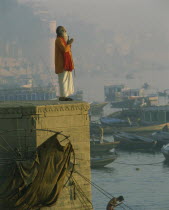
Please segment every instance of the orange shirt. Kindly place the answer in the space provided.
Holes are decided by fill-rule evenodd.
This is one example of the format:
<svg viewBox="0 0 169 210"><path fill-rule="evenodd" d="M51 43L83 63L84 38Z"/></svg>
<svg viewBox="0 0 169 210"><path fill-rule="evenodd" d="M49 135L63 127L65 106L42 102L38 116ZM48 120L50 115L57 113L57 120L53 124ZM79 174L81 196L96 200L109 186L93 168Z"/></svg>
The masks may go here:
<svg viewBox="0 0 169 210"><path fill-rule="evenodd" d="M66 47L63 41L60 37L57 37L55 41L55 73L58 74L64 72L64 54L65 52L69 52L70 53L70 57L71 57L73 63L73 61L71 49L71 45L66 45Z"/></svg>

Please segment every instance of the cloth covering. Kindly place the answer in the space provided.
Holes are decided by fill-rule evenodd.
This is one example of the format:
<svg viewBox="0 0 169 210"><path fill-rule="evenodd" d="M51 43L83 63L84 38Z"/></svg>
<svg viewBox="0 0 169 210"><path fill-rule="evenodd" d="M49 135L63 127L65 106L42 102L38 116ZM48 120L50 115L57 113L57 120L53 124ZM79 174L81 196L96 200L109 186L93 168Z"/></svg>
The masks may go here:
<svg viewBox="0 0 169 210"><path fill-rule="evenodd" d="M0 178L0 209L23 210L37 210L43 207L47 206L51 206L57 202L60 193L66 181L69 170L72 147L71 143L69 143L65 146L62 146L57 139L57 135L56 134L47 140L41 145L37 149L37 155L34 160L18 161L10 166L5 166L5 170L9 172L7 177L4 173Z"/></svg>
<svg viewBox="0 0 169 210"><path fill-rule="evenodd" d="M74 65L71 49L71 45L65 43L64 39L61 37L57 37L55 41L55 73L58 74L62 73L66 70L70 70L74 69Z"/></svg>
<svg viewBox="0 0 169 210"><path fill-rule="evenodd" d="M32 183L36 176L37 176L38 172L38 166L40 163L39 164L39 159L37 154L37 152L34 160L20 161L16 161L17 167L18 168L23 181L24 181L24 186L27 186Z"/></svg>
<svg viewBox="0 0 169 210"><path fill-rule="evenodd" d="M64 71L63 73L58 74L58 78L60 91L60 97L67 97L74 93L74 88L73 79L72 72L68 71Z"/></svg>
<svg viewBox="0 0 169 210"><path fill-rule="evenodd" d="M67 71L72 71L74 69L74 65L71 53L70 52L69 50L68 52L64 52L64 69ZM67 45L66 40L63 38L61 38L65 46Z"/></svg>

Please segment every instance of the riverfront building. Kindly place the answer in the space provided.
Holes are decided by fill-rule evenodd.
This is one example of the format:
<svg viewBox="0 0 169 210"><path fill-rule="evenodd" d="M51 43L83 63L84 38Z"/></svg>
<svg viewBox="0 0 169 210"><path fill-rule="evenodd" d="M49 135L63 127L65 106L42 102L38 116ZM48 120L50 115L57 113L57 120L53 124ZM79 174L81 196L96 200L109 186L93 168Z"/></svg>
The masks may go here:
<svg viewBox="0 0 169 210"><path fill-rule="evenodd" d="M169 106L153 106L155 107L150 107L144 108L142 109L142 113L141 117L143 121L152 122L162 123L166 123L169 122Z"/></svg>

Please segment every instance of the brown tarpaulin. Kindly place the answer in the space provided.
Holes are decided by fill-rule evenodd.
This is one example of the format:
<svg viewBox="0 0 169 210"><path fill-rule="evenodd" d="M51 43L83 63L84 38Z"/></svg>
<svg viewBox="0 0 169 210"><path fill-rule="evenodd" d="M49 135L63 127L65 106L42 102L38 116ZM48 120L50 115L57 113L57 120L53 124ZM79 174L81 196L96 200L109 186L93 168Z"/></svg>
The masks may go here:
<svg viewBox="0 0 169 210"><path fill-rule="evenodd" d="M54 135L37 148L37 156L33 161L29 160L16 162L8 168L9 175L6 177L1 176L0 185L0 209L7 209L26 210L30 209L32 210L39 209L45 206L51 206L55 204L66 180L67 180L68 169L70 162L70 158L72 150L72 146L70 142L66 146L62 146L57 139L57 135Z"/></svg>

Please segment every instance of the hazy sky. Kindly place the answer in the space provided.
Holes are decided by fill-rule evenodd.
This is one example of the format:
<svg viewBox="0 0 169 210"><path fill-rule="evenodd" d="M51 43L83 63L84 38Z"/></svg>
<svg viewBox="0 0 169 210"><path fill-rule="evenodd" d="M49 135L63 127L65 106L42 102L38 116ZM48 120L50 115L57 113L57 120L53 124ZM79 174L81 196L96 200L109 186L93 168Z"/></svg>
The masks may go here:
<svg viewBox="0 0 169 210"><path fill-rule="evenodd" d="M17 0L0 0L0 43L4 42L5 43L11 42L16 43L17 47L22 49L24 56L28 58L30 63L38 64L37 60L39 57L43 57L47 56L47 53L45 53L45 48L47 49L48 45L47 38L48 34L47 29L45 31L44 26L44 25L40 18L33 15L33 10L25 5L19 4L18 5ZM2 47L0 47L0 55L4 53Z"/></svg>
<svg viewBox="0 0 169 210"><path fill-rule="evenodd" d="M143 30L153 29L155 26L157 31L161 28L168 28L167 22L169 15L168 11L169 7L169 4L167 0L107 0L64 0L60 1L54 0L47 0L47 5L57 18L61 16L66 16L68 18L75 15L77 19L81 19L87 22L96 24L100 27L110 28L123 31L138 30L138 31ZM59 18L58 23L62 21Z"/></svg>

